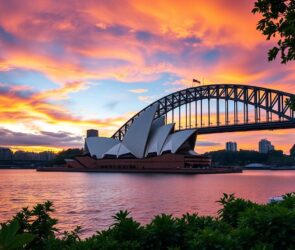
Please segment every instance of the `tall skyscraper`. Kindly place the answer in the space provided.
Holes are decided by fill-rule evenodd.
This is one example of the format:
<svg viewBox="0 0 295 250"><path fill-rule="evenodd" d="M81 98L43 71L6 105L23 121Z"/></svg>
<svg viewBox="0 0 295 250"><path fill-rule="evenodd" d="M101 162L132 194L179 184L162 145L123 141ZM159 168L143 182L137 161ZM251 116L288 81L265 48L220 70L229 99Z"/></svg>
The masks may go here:
<svg viewBox="0 0 295 250"><path fill-rule="evenodd" d="M226 142L226 151L233 152L237 152L237 143L235 142Z"/></svg>
<svg viewBox="0 0 295 250"><path fill-rule="evenodd" d="M271 151L275 150L274 146L271 143L271 142L266 139L263 139L259 141L259 152L262 153L266 154L270 151Z"/></svg>

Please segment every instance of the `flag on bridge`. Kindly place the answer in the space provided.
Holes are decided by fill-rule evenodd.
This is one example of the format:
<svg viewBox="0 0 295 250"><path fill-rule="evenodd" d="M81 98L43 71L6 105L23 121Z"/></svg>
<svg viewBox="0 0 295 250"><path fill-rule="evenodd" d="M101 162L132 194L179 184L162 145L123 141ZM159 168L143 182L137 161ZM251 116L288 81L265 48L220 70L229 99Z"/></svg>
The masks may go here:
<svg viewBox="0 0 295 250"><path fill-rule="evenodd" d="M201 84L201 82L199 80L193 79L193 83L196 83Z"/></svg>

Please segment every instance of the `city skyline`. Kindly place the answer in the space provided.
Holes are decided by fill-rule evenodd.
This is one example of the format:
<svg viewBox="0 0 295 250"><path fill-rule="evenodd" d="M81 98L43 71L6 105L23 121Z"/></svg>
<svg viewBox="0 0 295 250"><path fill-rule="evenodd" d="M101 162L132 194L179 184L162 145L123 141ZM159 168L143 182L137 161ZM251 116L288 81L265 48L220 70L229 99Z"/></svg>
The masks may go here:
<svg viewBox="0 0 295 250"><path fill-rule="evenodd" d="M273 145L271 141L270 141L266 138L263 138L256 142L255 147L249 149L241 148L239 146L239 142L235 141L226 141L222 148L220 150L230 151L235 152L242 150L249 150L259 152L261 153L259 149L259 145L261 141L265 141L270 142L271 145L272 146L274 147L273 150L280 150L276 148L276 145ZM0 145L0 151L3 150L7 150L7 149L11 151L11 154L15 154L16 152L33 153L35 152L33 151L27 151L17 150L13 150L13 148L7 147L1 147ZM231 143L235 144L236 149L232 150L232 149L227 150L227 145L228 143L233 144ZM290 149L286 152L283 153L290 156L290 150L294 147L295 143L289 148ZM95 137L98 135L93 132L92 131L89 133L89 137ZM56 153L53 151L48 151L44 150L46 151L41 151L38 153ZM211 150L213 151L207 151L204 153L209 153L214 151L216 150ZM85 148L85 143L84 146L79 149L81 149ZM0 160L2 159L0 156ZM217 148L216 152L218 150ZM87 138L86 136L85 138ZM231 147L230 145L229 147Z"/></svg>
<svg viewBox="0 0 295 250"><path fill-rule="evenodd" d="M294 93L295 64L281 65L279 61L267 63L267 50L275 43L266 40L256 29L256 24L260 17L251 13L254 1L216 1L205 4L201 2L191 1L184 3L178 1L164 2L159 1L150 5L143 1L125 1L119 5L114 1L104 1L97 4L93 2L77 2L70 4L64 2L56 4L49 1L43 2L0 1L3 12L0 18L0 133L1 137L0 146L9 147L15 150L40 151L49 150L56 151L71 147L83 147L83 139L87 129L98 129L101 136L110 136L133 115L152 102L161 97L180 89L192 86L192 79L195 78L206 84L215 83L237 83L261 86ZM287 130L263 131L198 136L196 151L200 153L212 150L223 149L225 141L239 141L239 148L252 149L254 142L266 137L275 144L276 148L288 153L295 141L295 129Z"/></svg>

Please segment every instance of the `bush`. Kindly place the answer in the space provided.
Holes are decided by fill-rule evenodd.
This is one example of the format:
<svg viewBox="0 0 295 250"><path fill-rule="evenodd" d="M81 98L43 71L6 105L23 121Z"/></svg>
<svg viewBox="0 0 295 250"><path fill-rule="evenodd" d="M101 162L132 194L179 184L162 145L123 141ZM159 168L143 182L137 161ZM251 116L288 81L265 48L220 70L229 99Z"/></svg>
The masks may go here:
<svg viewBox="0 0 295 250"><path fill-rule="evenodd" d="M26 247L26 245L33 241L34 237L34 235L29 233L18 233L20 227L18 222L14 220L14 221L7 223L1 225L0 236L0 249L7 250L11 250L18 249Z"/></svg>
<svg viewBox="0 0 295 250"><path fill-rule="evenodd" d="M0 249L33 249L60 250L64 249L75 250L93 250L97 249L112 250L166 249L172 250L189 249L253 249L257 250L268 249L295 249L295 193L284 195L282 202L260 205L247 200L236 198L233 194L229 195L225 194L218 202L223 206L218 213L218 217L202 216L195 214L186 214L179 218L164 214L158 215L147 225L142 225L131 217L127 211L121 211L114 216L114 224L106 230L99 231L89 238L81 239L80 235L80 226L70 232L65 232L58 237L56 228L57 220L51 218L51 214L54 210L51 201L36 205L32 210L25 208L10 220L2 225L0 231Z"/></svg>
<svg viewBox="0 0 295 250"><path fill-rule="evenodd" d="M256 208L249 209L242 214L239 220L239 228L246 228L253 231L256 238L260 240L263 243L271 244L275 249L288 249L295 246L295 210L288 210L287 208L276 205L274 206L263 206Z"/></svg>
<svg viewBox="0 0 295 250"><path fill-rule="evenodd" d="M12 220L11 223L15 221L18 223L19 227L17 231L19 233L29 233L35 236L34 240L26 246L26 249L43 249L47 241L51 238L55 238L55 233L58 230L54 227L57 223L56 219L51 218L50 213L54 212L53 206L52 202L48 201L43 204L38 204L31 210L27 208L23 208L20 212L15 215Z"/></svg>
<svg viewBox="0 0 295 250"><path fill-rule="evenodd" d="M247 210L248 209L253 207L258 204L256 204L250 201L234 197L234 193L229 195L224 193L223 195L225 195L217 202L220 203L223 207L218 212L219 218L221 219L232 226L236 227L237 225L240 214Z"/></svg>

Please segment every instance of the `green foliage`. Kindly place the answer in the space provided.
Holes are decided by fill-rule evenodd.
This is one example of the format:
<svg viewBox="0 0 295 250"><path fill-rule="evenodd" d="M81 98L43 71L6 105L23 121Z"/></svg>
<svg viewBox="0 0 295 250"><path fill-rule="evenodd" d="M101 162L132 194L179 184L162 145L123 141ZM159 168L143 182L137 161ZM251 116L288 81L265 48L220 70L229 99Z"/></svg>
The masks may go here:
<svg viewBox="0 0 295 250"><path fill-rule="evenodd" d="M112 236L116 241L121 243L122 244L126 244L132 246L136 249L135 245L136 246L139 246L139 242L143 239L143 227L141 227L140 223L137 222L132 219L134 218L129 217L129 212L127 211L121 211L114 216L113 217L115 221L112 228L111 229Z"/></svg>
<svg viewBox="0 0 295 250"><path fill-rule="evenodd" d="M262 242L272 245L274 249L287 249L295 246L295 237L290 235L295 235L295 210L291 211L284 207L276 205L272 206L261 206L256 208L248 209L239 219L239 228L246 228L252 230L257 238Z"/></svg>
<svg viewBox="0 0 295 250"><path fill-rule="evenodd" d="M244 165L255 162L256 163L262 163L267 162L267 155L265 154L261 154L258 152L254 151L242 150L235 152L231 152L223 150L218 150L220 151L215 151L207 153L207 155L211 157L213 165L214 164L219 164L223 166L226 165Z"/></svg>
<svg viewBox="0 0 295 250"><path fill-rule="evenodd" d="M225 234L224 232L217 230L213 230L209 228L205 228L197 234L196 238L192 241L190 249L196 249L209 250L220 249L218 250L225 249L223 250L237 249L237 244L230 234Z"/></svg>
<svg viewBox="0 0 295 250"><path fill-rule="evenodd" d="M288 193L283 196L284 200L280 202L280 206L284 207L291 210L295 210L295 192L291 192L293 193Z"/></svg>
<svg viewBox="0 0 295 250"><path fill-rule="evenodd" d="M181 242L180 246L183 246L179 249L230 249L228 245L234 245L235 243L229 236L232 229L230 225L210 216L199 216L196 214L185 214L177 221L179 222L182 236L181 237Z"/></svg>
<svg viewBox="0 0 295 250"><path fill-rule="evenodd" d="M290 150L290 155L293 157L295 157L295 143ZM294 108L295 108L295 107L294 106Z"/></svg>
<svg viewBox="0 0 295 250"><path fill-rule="evenodd" d="M236 165L243 166L252 163L258 163L274 165L280 166L284 165L285 166L289 165L291 166L295 164L295 159L292 157L283 154L283 152L278 150L271 151L267 154L263 154L255 151L242 150L235 152L231 152L223 150L213 151L205 154L211 157L213 165L217 165L226 166L231 165L238 166Z"/></svg>
<svg viewBox="0 0 295 250"><path fill-rule="evenodd" d="M265 35L267 40L269 40L273 37L277 37L277 45L268 51L268 60L270 61L274 60L277 56L280 51L281 57L281 63L285 64L289 61L295 60L295 0L258 0L255 2L255 6L252 11L254 13L258 13L262 14L262 19L258 22L257 26L257 30L261 31L263 35Z"/></svg>
<svg viewBox="0 0 295 250"><path fill-rule="evenodd" d="M50 217L50 213L53 212L52 203L48 202L36 206L31 210L25 208L9 222L4 224L0 232L0 249L20 249L69 250L94 250L98 249L107 250L138 250L165 249L169 250L216 249L236 250L249 249L258 250L267 249L295 249L295 193L290 193L283 196L283 201L265 205L261 205L236 197L232 194L224 194L219 201L221 208L218 212L218 217L202 216L195 214L184 214L181 218L176 218L171 215L163 214L155 216L151 222L144 226L132 218L128 211L121 211L113 216L114 222L112 226L105 230L98 232L89 238L83 239L79 236L81 231L80 226L70 232L65 232L57 237L55 228L56 220Z"/></svg>
<svg viewBox="0 0 295 250"><path fill-rule="evenodd" d="M162 215L157 215L152 221L151 223L146 226L147 235L146 244L147 249L167 249L170 247L177 247L178 243L180 239L179 224L178 224L176 219L171 216L173 215L160 214Z"/></svg>
<svg viewBox="0 0 295 250"><path fill-rule="evenodd" d="M63 164L66 162L63 160L67 159L71 159L79 155L82 155L83 153L83 149L75 148L69 148L71 149L64 150L58 153L53 161L53 164Z"/></svg>
<svg viewBox="0 0 295 250"><path fill-rule="evenodd" d="M290 97L292 98L286 99L285 103L286 101L286 105L288 105L289 106L291 110L295 111L295 97L294 96Z"/></svg>
<svg viewBox="0 0 295 250"><path fill-rule="evenodd" d="M34 240L28 245L28 249L43 249L45 242L49 239L55 237L55 232L58 230L54 227L57 223L56 219L51 218L50 213L54 212L53 206L52 202L48 201L43 204L38 204L31 210L27 208L24 208L18 213L13 217L12 222L15 221L18 223L19 227L18 232L21 233L29 232L36 236Z"/></svg>
<svg viewBox="0 0 295 250"><path fill-rule="evenodd" d="M18 233L20 227L17 221L14 220L14 221L4 224L1 225L0 234L0 250L8 250L19 249L24 247L33 240L35 236L33 234L27 233Z"/></svg>
<svg viewBox="0 0 295 250"><path fill-rule="evenodd" d="M246 200L234 197L234 193L229 195L224 193L222 198L218 201L223 207L218 212L219 217L220 219L234 227L236 227L237 226L240 215L242 213L248 209L254 207L256 204Z"/></svg>
<svg viewBox="0 0 295 250"><path fill-rule="evenodd" d="M295 160L293 157L286 155L283 154L283 151L279 150L271 150L273 151L269 151L266 155L267 159L264 163L270 165L279 167L284 166L292 166L295 164Z"/></svg>

